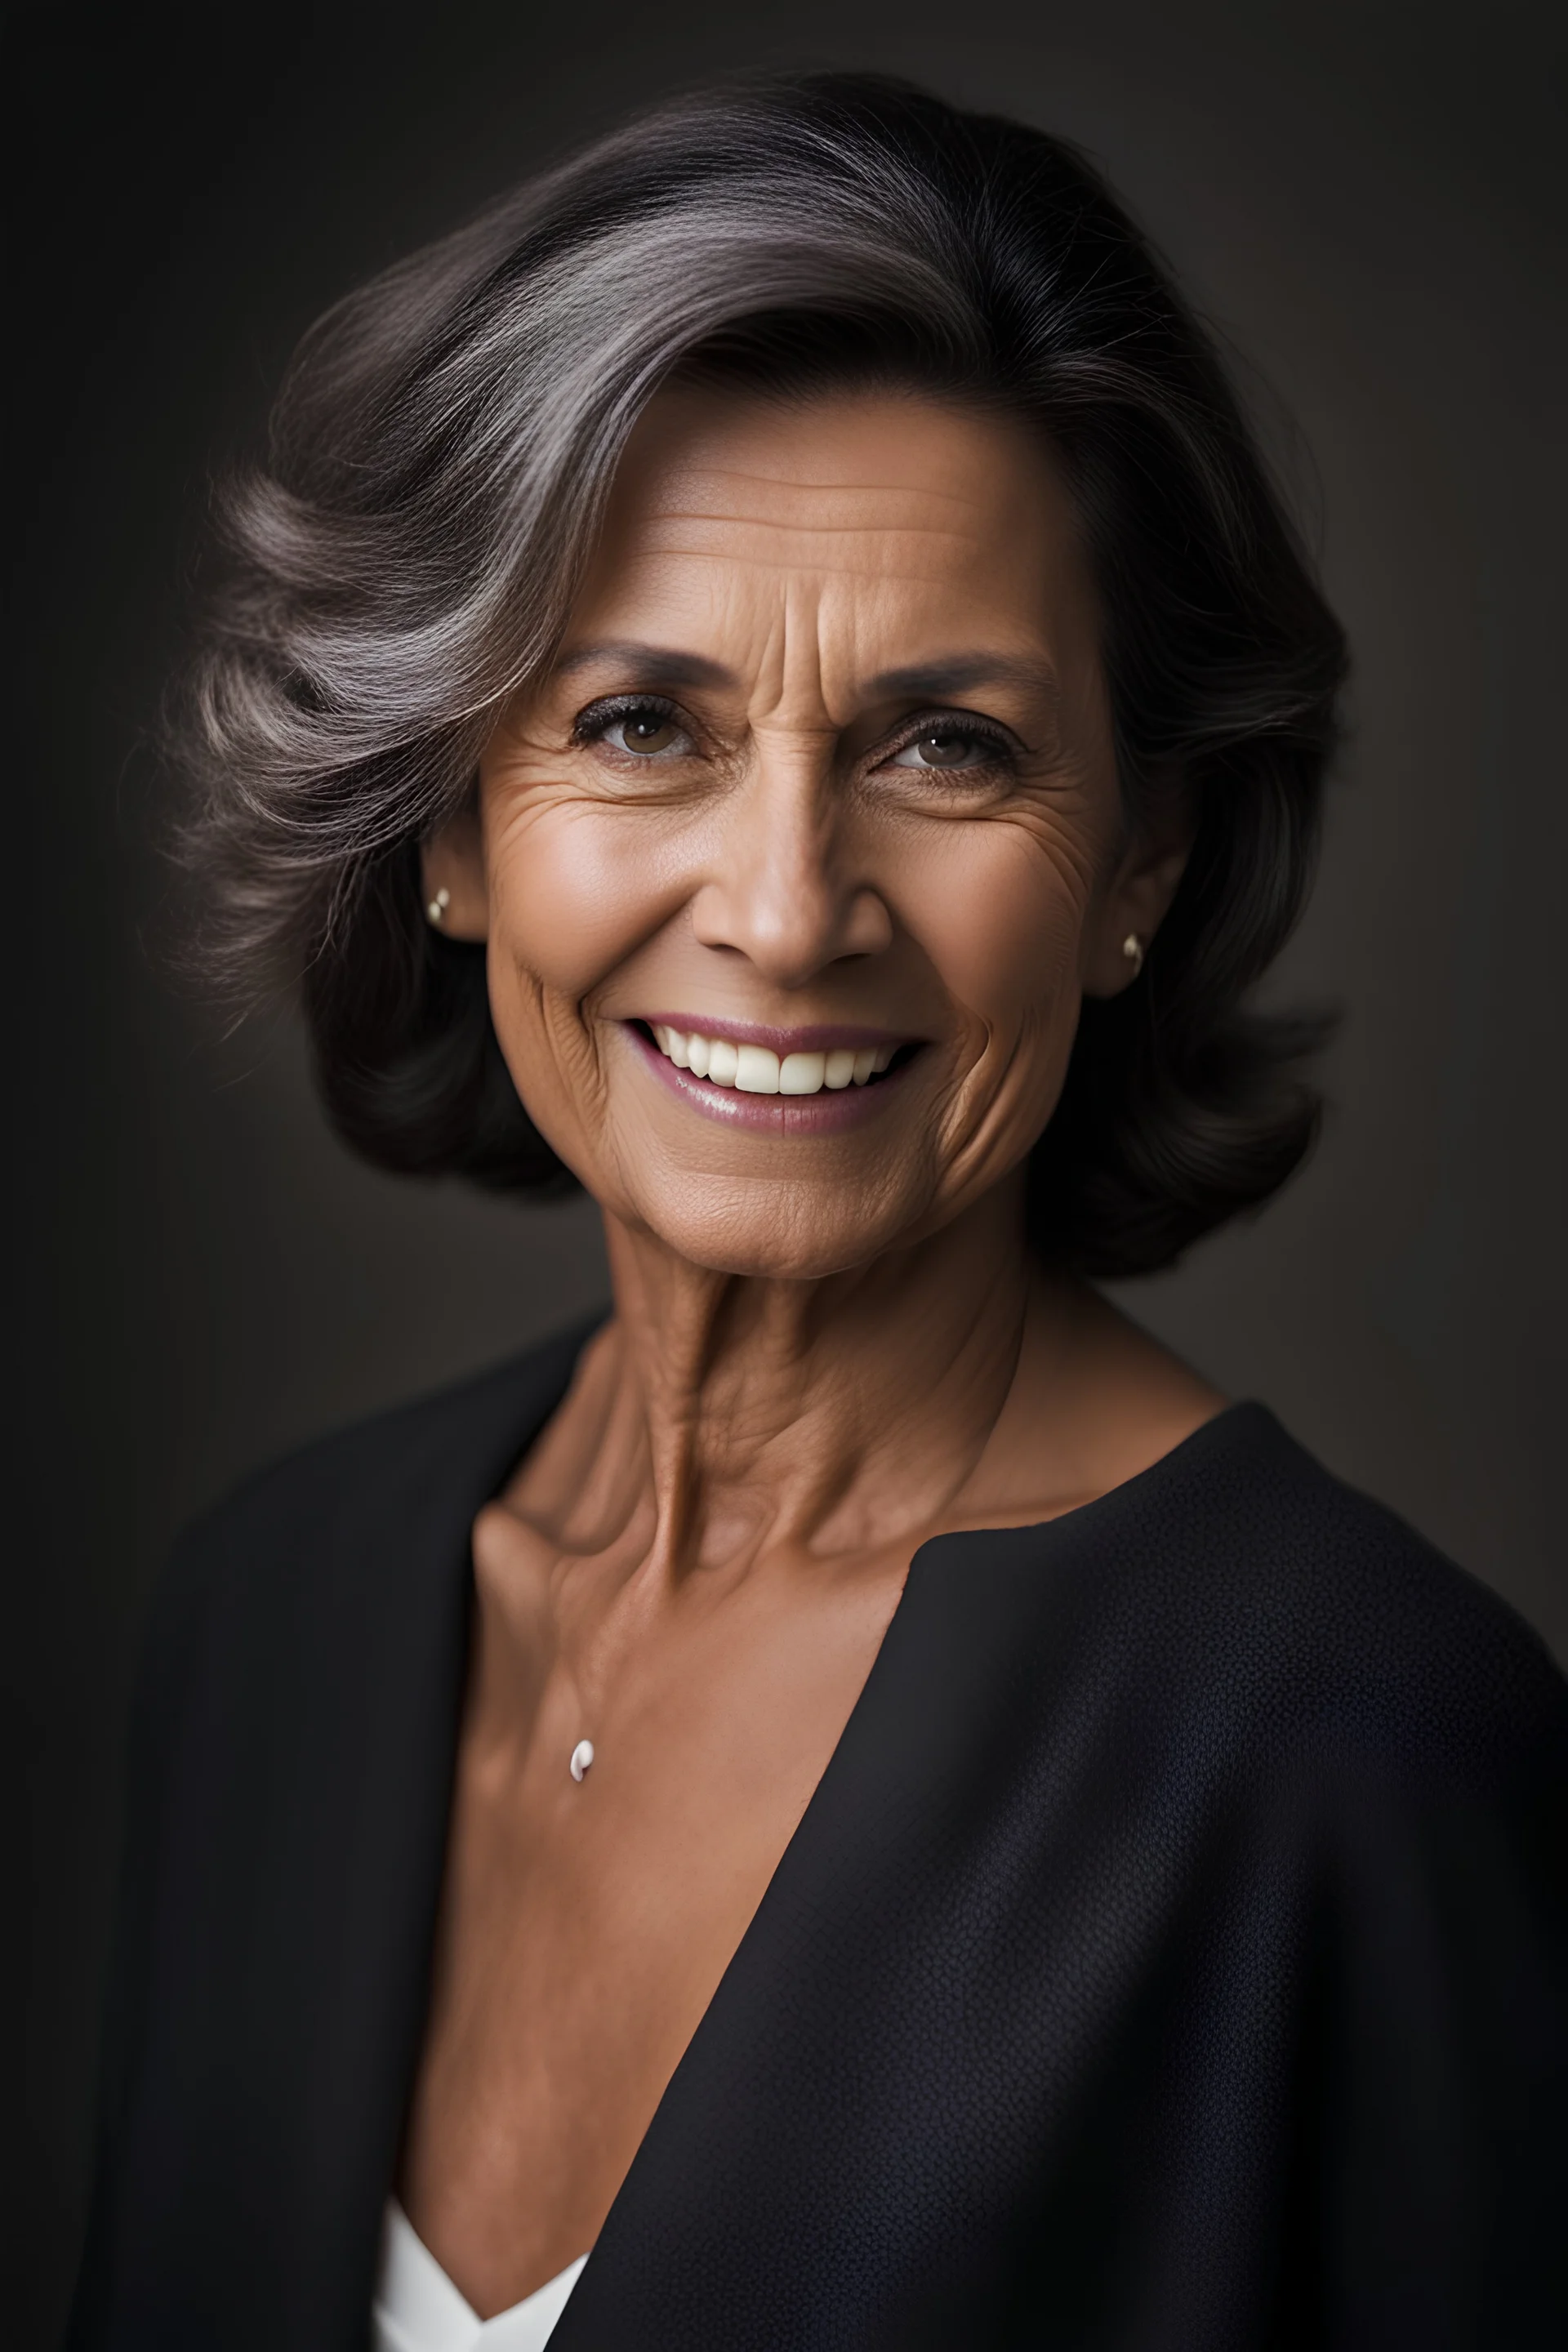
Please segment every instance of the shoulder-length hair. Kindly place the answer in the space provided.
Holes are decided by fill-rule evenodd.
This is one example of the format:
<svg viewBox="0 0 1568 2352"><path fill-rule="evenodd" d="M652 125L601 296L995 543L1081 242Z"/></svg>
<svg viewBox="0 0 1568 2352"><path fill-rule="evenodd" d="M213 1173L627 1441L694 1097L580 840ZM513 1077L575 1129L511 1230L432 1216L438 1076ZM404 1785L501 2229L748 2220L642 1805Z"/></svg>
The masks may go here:
<svg viewBox="0 0 1568 2352"><path fill-rule="evenodd" d="M606 137L342 302L305 339L276 405L267 461L232 484L223 504L233 564L185 701L179 741L199 789L185 837L205 876L211 954L246 989L280 981L300 990L327 1108L348 1141L380 1164L540 1192L572 1182L521 1106L491 1028L481 950L442 939L422 919L418 845L471 793L479 754L503 706L552 660L630 429L661 384L691 370L791 394L847 383L897 384L1031 419L1066 469L1098 585L1121 790L1131 824L1152 795L1184 790L1197 825L1185 877L1138 981L1115 1001L1086 1003L1063 1097L1031 1160L1031 1228L1042 1253L1102 1277L1152 1270L1280 1185L1310 1148L1319 1106L1299 1075L1312 1025L1249 1012L1244 1001L1294 926L1310 883L1345 649L1212 345L1096 171L1064 142L879 79L824 74L695 95Z"/></svg>

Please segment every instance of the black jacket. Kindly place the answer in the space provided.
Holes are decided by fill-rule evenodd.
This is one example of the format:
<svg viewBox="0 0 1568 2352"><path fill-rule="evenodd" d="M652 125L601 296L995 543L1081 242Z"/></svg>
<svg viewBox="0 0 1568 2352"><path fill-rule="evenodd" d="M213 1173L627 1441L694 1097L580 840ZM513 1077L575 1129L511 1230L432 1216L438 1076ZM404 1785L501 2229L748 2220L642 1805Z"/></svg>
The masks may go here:
<svg viewBox="0 0 1568 2352"><path fill-rule="evenodd" d="M1536 1638L1505 1607L1382 1509L1333 1481L1257 1405L1241 1405L1101 1501L1037 1528L949 1536L926 1546L827 1771L650 2127L555 2336L554 2352L877 2352L1022 2345L1059 2352L1561 2351L1567 2340L1568 1693ZM468 1636L469 1526L562 1394L580 1333L479 1381L321 1444L255 1482L184 1541L154 1618L135 1732L126 1888L111 2002L100 2173L71 2342L81 2352L343 2352L364 2344L380 2223L422 2029Z"/></svg>

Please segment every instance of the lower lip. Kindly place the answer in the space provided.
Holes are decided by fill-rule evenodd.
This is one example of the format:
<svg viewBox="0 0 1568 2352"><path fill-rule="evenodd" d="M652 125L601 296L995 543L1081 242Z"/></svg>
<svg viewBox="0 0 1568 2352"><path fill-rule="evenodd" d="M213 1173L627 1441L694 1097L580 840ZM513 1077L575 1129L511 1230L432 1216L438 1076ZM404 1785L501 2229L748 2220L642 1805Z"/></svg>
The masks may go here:
<svg viewBox="0 0 1568 2352"><path fill-rule="evenodd" d="M894 1093L915 1057L867 1084L836 1090L824 1088L810 1096L760 1095L712 1085L675 1066L641 1030L626 1023L624 1030L647 1064L669 1090L694 1109L721 1123L773 1136L816 1137L838 1132L873 1118Z"/></svg>

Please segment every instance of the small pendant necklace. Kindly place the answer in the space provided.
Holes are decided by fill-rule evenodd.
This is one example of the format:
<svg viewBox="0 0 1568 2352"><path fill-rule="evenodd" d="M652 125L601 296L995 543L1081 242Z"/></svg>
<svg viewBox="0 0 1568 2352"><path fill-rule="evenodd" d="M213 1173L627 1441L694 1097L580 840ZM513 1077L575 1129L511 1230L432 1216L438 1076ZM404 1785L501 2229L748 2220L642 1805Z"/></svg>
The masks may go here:
<svg viewBox="0 0 1568 2352"><path fill-rule="evenodd" d="M581 1783L587 1770L595 1759L595 1748L592 1740L584 1738L578 1742L572 1752L569 1763L570 1775L574 1782Z"/></svg>

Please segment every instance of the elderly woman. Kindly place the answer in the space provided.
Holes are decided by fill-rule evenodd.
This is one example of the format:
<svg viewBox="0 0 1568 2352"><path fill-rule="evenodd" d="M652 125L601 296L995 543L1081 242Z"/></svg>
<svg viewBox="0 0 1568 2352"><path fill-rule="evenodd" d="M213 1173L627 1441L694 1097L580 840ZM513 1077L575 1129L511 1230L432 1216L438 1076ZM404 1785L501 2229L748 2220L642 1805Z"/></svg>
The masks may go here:
<svg viewBox="0 0 1568 2352"><path fill-rule="evenodd" d="M1338 1485L1258 1404L1231 1404L1103 1300L1091 1280L1152 1270L1283 1183L1312 1137L1304 1027L1244 1009L1304 900L1343 650L1212 351L1144 243L1084 161L1052 139L882 83L828 77L683 102L597 145L333 311L289 378L268 464L234 498L235 577L192 702L202 853L229 967L298 982L331 1118L373 1160L530 1192L581 1182L603 1208L615 1293L609 1319L273 1468L186 1539L153 1622L141 1703L98 2196L74 2328L79 2347L673 2352L1036 2345L1122 2352L1542 2347L1559 2340L1568 1698L1531 1633L1384 1511Z"/></svg>

